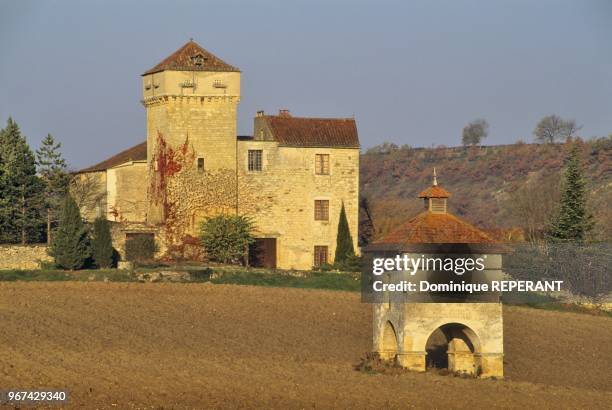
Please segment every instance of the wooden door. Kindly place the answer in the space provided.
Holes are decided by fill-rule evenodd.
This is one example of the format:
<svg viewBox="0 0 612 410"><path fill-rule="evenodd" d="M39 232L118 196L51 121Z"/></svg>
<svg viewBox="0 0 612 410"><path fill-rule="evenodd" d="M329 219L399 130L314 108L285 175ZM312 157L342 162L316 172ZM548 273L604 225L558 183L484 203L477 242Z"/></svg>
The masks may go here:
<svg viewBox="0 0 612 410"><path fill-rule="evenodd" d="M249 264L254 267L262 267L271 269L276 268L276 238L256 238L255 243L250 246L249 251Z"/></svg>

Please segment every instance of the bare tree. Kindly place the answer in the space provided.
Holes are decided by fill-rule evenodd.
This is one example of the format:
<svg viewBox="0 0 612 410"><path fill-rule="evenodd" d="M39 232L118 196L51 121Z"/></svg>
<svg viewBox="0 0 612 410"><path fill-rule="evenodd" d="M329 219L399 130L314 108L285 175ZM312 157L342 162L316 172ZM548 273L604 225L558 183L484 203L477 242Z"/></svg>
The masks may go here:
<svg viewBox="0 0 612 410"><path fill-rule="evenodd" d="M360 246L364 246L368 245L373 238L375 231L373 219L370 207L368 198L364 195L360 195L359 200L359 242Z"/></svg>
<svg viewBox="0 0 612 410"><path fill-rule="evenodd" d="M476 119L464 127L462 133L462 142L464 146L473 145L479 145L483 139L488 136L488 131L489 125L487 121L483 119Z"/></svg>
<svg viewBox="0 0 612 410"><path fill-rule="evenodd" d="M596 304L609 302L612 289L612 279L608 269L612 262L612 246L608 243L577 244L573 243L543 243L538 245L530 244L514 245L512 254L504 255L504 271L516 279L538 280L547 279L563 280L563 288L571 293L564 298L569 297L575 301L575 297L585 297Z"/></svg>
<svg viewBox="0 0 612 410"><path fill-rule="evenodd" d="M554 114L543 117L537 125L533 133L535 137L536 142L545 143L553 143L556 141L562 141L570 137L574 136L575 133L582 128L582 126L578 126L575 120L565 120L557 115Z"/></svg>
<svg viewBox="0 0 612 410"><path fill-rule="evenodd" d="M513 192L509 193L506 199L502 204L503 210L510 222L515 226L519 226L525 231L526 239L530 242L534 243L543 239L547 228L552 216L554 215L560 196L560 191L559 174L554 174L545 177L537 175L531 177L526 182Z"/></svg>
<svg viewBox="0 0 612 410"><path fill-rule="evenodd" d="M389 142L384 142L381 144L377 145L370 148L366 151L366 154L388 154L392 152L394 152L401 148L397 146L397 144Z"/></svg>
<svg viewBox="0 0 612 410"><path fill-rule="evenodd" d="M92 219L98 216L99 208L103 206L106 194L105 187L101 179L100 173L95 173L85 173L73 174L73 175L70 185L70 193L83 215L87 219Z"/></svg>

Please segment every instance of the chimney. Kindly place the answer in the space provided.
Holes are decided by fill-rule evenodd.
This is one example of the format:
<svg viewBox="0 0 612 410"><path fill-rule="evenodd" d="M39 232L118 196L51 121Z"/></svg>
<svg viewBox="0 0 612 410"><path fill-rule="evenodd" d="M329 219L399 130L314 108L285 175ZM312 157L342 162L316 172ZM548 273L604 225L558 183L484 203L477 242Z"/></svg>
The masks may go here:
<svg viewBox="0 0 612 410"><path fill-rule="evenodd" d="M279 116L282 117L291 117L290 111L287 109L280 109L279 112Z"/></svg>
<svg viewBox="0 0 612 410"><path fill-rule="evenodd" d="M256 117L263 117L265 115L264 110L258 110L256 113Z"/></svg>

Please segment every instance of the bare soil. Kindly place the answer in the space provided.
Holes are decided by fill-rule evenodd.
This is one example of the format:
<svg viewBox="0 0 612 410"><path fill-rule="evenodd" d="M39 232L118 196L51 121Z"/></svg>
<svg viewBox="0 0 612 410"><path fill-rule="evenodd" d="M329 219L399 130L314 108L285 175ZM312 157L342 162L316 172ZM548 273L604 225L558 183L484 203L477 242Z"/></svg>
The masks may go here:
<svg viewBox="0 0 612 410"><path fill-rule="evenodd" d="M62 388L70 391L70 407L93 408L432 408L606 408L612 401L612 318L514 307L504 309L506 380L467 379L431 373L370 374L353 368L371 347L371 306L359 303L359 294L329 291L206 284L65 282L43 283L0 283L0 388Z"/></svg>

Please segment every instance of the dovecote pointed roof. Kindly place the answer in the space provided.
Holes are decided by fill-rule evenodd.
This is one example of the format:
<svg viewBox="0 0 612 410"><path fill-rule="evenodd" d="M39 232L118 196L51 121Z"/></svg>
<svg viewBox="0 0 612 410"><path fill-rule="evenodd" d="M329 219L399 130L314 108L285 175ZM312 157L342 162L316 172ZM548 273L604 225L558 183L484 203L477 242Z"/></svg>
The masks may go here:
<svg viewBox="0 0 612 410"><path fill-rule="evenodd" d="M433 174L433 179L432 186L426 189L419 193L418 198L450 198L451 194L439 185L438 186L436 170L434 167Z"/></svg>
<svg viewBox="0 0 612 410"><path fill-rule="evenodd" d="M443 188L439 186L432 186L428 188L419 193L418 197L421 198L450 198L451 194Z"/></svg>
<svg viewBox="0 0 612 410"><path fill-rule="evenodd" d="M384 237L377 243L416 244L468 243L477 244L492 244L498 242L487 234L463 220L449 213L442 213L438 214L426 211L414 217L402 225L397 229Z"/></svg>
<svg viewBox="0 0 612 410"><path fill-rule="evenodd" d="M463 250L502 253L507 252L507 248L486 233L467 222L447 212L445 204L443 212L432 212L431 208L413 217L385 236L368 247L369 250L388 250L392 248L398 250L426 251L426 245L433 249L448 251L452 248L440 248L441 245L465 245ZM431 186L419 194L419 198L431 199L436 197L445 199L450 197L450 193L445 190L437 184L437 177L434 170L433 182ZM438 246L433 248L430 246Z"/></svg>
<svg viewBox="0 0 612 410"><path fill-rule="evenodd" d="M241 71L236 67L230 65L203 48L193 40L190 41L142 75L147 75L168 70L177 71L211 71L234 72Z"/></svg>

